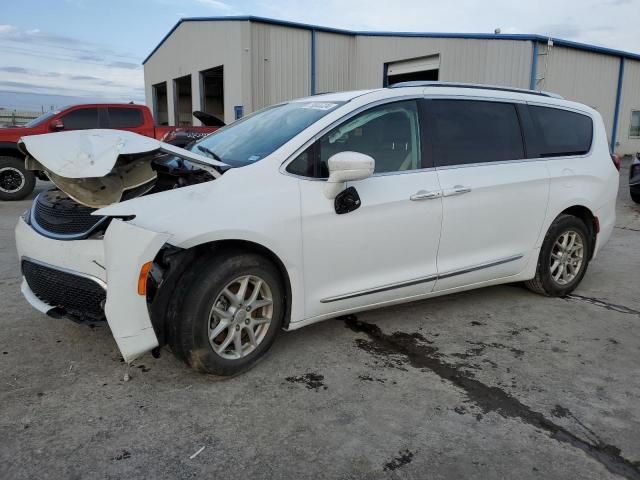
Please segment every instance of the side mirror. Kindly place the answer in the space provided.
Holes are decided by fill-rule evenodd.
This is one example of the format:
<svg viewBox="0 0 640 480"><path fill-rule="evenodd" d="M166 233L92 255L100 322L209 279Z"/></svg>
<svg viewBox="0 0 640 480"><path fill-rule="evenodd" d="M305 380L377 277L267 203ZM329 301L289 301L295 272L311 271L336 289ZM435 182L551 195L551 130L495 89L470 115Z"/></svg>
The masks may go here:
<svg viewBox="0 0 640 480"><path fill-rule="evenodd" d="M53 132L64 130L64 124L62 120L60 119L54 119L49 125L49 130Z"/></svg>
<svg viewBox="0 0 640 480"><path fill-rule="evenodd" d="M357 152L347 151L335 154L328 159L329 176L324 187L324 194L329 199L334 199L345 187L344 183L350 181L354 181L366 179L373 174L375 167L375 160L370 156Z"/></svg>

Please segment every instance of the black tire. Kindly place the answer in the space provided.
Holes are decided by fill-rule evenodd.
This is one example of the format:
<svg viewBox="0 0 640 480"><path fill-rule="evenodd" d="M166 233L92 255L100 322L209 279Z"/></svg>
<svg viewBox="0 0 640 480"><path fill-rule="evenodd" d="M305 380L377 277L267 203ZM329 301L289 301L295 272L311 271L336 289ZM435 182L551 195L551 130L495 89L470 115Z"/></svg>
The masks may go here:
<svg viewBox="0 0 640 480"><path fill-rule="evenodd" d="M257 254L227 251L206 259L191 275L182 278L187 281L184 297L179 301L177 312L170 320L168 342L173 352L194 369L204 373L227 377L241 373L253 367L264 355L273 343L282 325L285 312L285 292L279 271L270 261ZM263 280L271 294L271 321L263 331L258 325L255 332L267 331L251 352L240 358L232 359L223 357L215 351L209 338L210 326L210 317L214 303L228 284L244 276L251 276ZM240 335L247 336L246 326L235 316L230 320L241 324L220 333L216 339L223 335L229 335L240 326ZM264 310L256 309L261 313L264 317Z"/></svg>
<svg viewBox="0 0 640 480"><path fill-rule="evenodd" d="M589 229L580 218L564 214L557 217L548 230L540 252L535 277L531 280L525 282L526 287L537 293L548 296L557 297L566 296L576 288L584 276L587 269L593 247ZM580 236L583 245L582 262L573 279L564 284L558 283L551 274L551 255L557 240L564 234L571 231L576 233Z"/></svg>
<svg viewBox="0 0 640 480"><path fill-rule="evenodd" d="M640 204L640 193L632 192L630 192L631 199L636 203Z"/></svg>
<svg viewBox="0 0 640 480"><path fill-rule="evenodd" d="M6 156L0 156L0 200L5 201L11 201L20 200L26 197L34 190L36 181L34 172L25 169L24 160L18 157Z"/></svg>

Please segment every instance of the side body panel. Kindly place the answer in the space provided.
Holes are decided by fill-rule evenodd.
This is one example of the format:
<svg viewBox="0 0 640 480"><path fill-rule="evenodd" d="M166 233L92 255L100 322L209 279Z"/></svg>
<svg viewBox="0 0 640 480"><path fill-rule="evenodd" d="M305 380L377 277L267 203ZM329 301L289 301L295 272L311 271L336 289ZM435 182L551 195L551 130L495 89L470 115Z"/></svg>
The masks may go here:
<svg viewBox="0 0 640 480"><path fill-rule="evenodd" d="M568 208L576 206L583 206L589 209L598 218L600 225L600 233L598 234L594 256L603 245L608 241L615 223L615 206L619 184L619 173L611 160L606 132L602 119L597 112L590 110L590 115L593 120L593 128L594 134L591 150L587 155L568 157L558 157L546 159L546 163L550 178L549 207L537 245L541 245L547 230L555 218Z"/></svg>
<svg viewBox="0 0 640 480"><path fill-rule="evenodd" d="M480 164L438 169L438 174L443 190L443 209L444 215L441 244L438 255L438 268L441 276L436 285L436 290L444 290L455 287L517 274L523 270L533 251L545 218L549 191L549 179L545 161L518 161ZM467 193L457 193L461 188L468 189ZM467 269L475 269L466 273L458 273Z"/></svg>
<svg viewBox="0 0 640 480"><path fill-rule="evenodd" d="M98 211L102 215L137 215L129 224L157 232L171 232L171 244L181 248L189 248L212 242L237 240L255 243L269 250L281 260L288 274L292 289L292 321L304 318L304 287L302 279L302 250L300 230L300 199L297 179L280 173L266 162L259 162L252 165L230 170L215 181L141 197L133 200L112 205Z"/></svg>
<svg viewBox="0 0 640 480"><path fill-rule="evenodd" d="M436 259L442 219L441 197L419 201L411 201L410 197L420 191L440 192L437 175L433 169L388 175L377 175L362 181L349 183L357 190L361 200L361 208L343 215L336 215L333 200L328 200L323 193L324 181L300 180L302 228L306 300L306 316L314 316L386 300L426 293L432 290L437 273Z"/></svg>

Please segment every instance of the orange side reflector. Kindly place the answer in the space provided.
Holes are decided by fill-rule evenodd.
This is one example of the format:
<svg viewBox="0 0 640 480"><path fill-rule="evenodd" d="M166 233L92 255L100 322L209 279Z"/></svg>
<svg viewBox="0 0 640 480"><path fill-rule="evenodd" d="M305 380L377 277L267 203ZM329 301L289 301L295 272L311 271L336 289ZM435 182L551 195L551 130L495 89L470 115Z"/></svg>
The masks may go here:
<svg viewBox="0 0 640 480"><path fill-rule="evenodd" d="M143 296L146 295L147 280L148 274L151 269L153 265L153 262L146 262L141 268L138 281L138 285L137 290L138 294Z"/></svg>

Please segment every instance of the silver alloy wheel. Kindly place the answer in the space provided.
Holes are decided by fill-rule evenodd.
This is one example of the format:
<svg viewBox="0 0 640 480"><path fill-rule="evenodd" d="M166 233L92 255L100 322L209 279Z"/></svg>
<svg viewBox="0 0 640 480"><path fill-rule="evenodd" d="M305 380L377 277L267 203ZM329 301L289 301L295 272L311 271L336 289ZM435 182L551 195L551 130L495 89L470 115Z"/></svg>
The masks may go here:
<svg viewBox="0 0 640 480"><path fill-rule="evenodd" d="M7 193L13 193L19 191L24 185L26 180L24 174L18 169L14 167L2 167L0 170L0 191Z"/></svg>
<svg viewBox="0 0 640 480"><path fill-rule="evenodd" d="M210 312L208 326L210 343L216 354L225 359L239 359L246 356L256 349L266 336L273 316L273 302L271 290L265 280L253 275L247 275L238 278L227 284L216 299Z"/></svg>
<svg viewBox="0 0 640 480"><path fill-rule="evenodd" d="M559 285L566 285L575 279L582 267L584 259L584 241L582 235L574 230L567 230L558 237L551 251L550 266L550 271L552 279Z"/></svg>

